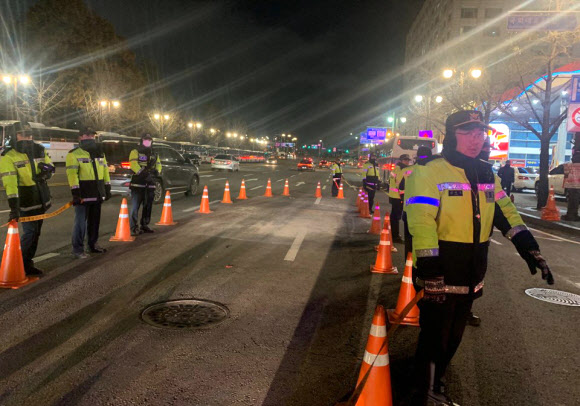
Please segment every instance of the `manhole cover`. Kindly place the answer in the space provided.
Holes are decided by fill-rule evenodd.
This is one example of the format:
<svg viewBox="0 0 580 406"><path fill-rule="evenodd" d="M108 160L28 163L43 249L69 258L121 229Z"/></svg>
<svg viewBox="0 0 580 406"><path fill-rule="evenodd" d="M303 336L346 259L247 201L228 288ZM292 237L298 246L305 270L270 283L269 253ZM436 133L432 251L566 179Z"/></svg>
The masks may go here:
<svg viewBox="0 0 580 406"><path fill-rule="evenodd" d="M562 305L571 306L580 306L580 295L575 294L567 292L549 289L537 288L526 289L525 292L526 294L534 298L551 303Z"/></svg>
<svg viewBox="0 0 580 406"><path fill-rule="evenodd" d="M190 299L185 299L181 300L174 300L154 304L144 309L141 315L142 320L151 325L156 327L172 329L195 329L212 327L224 321L229 315L229 311L227 307L219 303L204 300Z"/></svg>

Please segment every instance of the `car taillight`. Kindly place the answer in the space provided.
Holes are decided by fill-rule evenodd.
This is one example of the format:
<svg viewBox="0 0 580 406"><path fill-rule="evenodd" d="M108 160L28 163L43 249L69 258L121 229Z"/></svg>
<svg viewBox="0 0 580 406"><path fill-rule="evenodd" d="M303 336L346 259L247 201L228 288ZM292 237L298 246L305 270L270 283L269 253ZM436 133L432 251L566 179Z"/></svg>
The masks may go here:
<svg viewBox="0 0 580 406"><path fill-rule="evenodd" d="M121 162L121 167L124 169L131 169L131 167L130 162Z"/></svg>
<svg viewBox="0 0 580 406"><path fill-rule="evenodd" d="M211 163L213 164L214 163L214 159L212 157L211 159Z"/></svg>
<svg viewBox="0 0 580 406"><path fill-rule="evenodd" d="M227 165L230 165L232 162L231 161L227 161Z"/></svg>
<svg viewBox="0 0 580 406"><path fill-rule="evenodd" d="M526 176L518 176L518 179L523 180L528 180L530 179Z"/></svg>

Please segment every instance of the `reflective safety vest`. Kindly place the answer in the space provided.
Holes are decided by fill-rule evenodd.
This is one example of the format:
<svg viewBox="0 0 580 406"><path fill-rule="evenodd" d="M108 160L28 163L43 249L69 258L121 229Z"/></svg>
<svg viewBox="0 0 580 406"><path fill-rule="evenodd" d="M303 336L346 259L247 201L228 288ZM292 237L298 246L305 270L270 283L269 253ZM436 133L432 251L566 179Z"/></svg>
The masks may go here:
<svg viewBox="0 0 580 406"><path fill-rule="evenodd" d="M31 167L31 163L28 155L24 153L19 152L12 148L7 151L0 160L0 174L6 193L8 199L15 198L19 198L19 208L21 212L27 212L44 208L45 210L51 207L51 198L47 183L44 181L35 181ZM37 166L40 162L52 165L52 161L42 145L35 143L33 155L34 169L36 175L40 175L40 171Z"/></svg>
<svg viewBox="0 0 580 406"><path fill-rule="evenodd" d="M493 183L478 183L474 191L463 169L452 165L445 159L436 159L423 166L416 166L406 188L405 203L409 230L413 238L413 255L419 277L424 278L444 276L447 293L480 295L487 264L487 252L496 209L500 210L504 217L501 227L507 238L511 238L526 227L516 208L502 188L498 177L493 174Z"/></svg>
<svg viewBox="0 0 580 406"><path fill-rule="evenodd" d="M400 188L402 180L407 177L412 173L412 169L409 167L401 168L401 166L397 164L395 167L395 169L390 172L389 181L389 192L388 194L390 198L401 199L401 195L403 195L405 191Z"/></svg>
<svg viewBox="0 0 580 406"><path fill-rule="evenodd" d="M336 163L333 163L330 168L332 172L333 177L337 177L334 175L341 174L342 174L342 169L340 165Z"/></svg>
<svg viewBox="0 0 580 406"><path fill-rule="evenodd" d="M66 171L69 185L71 190L80 189L80 195L85 203L95 203L104 200L106 196L105 189L105 185L110 185L110 176L108 166L105 155L102 153L96 154L101 156L98 156L93 159L89 152L79 147L70 150L66 157Z"/></svg>
<svg viewBox="0 0 580 406"><path fill-rule="evenodd" d="M135 187L142 188L146 187L155 189L155 184L148 183L147 180L148 175L143 172L147 169L151 170L156 169L161 174L162 167L157 154L152 153L149 156L142 152L141 153L138 148L132 150L129 156L131 170L135 173L132 177L130 186Z"/></svg>
<svg viewBox="0 0 580 406"><path fill-rule="evenodd" d="M379 180L380 171L376 165L369 162L365 163L364 171L365 175L364 182L365 186L367 186L371 189L377 189L378 184Z"/></svg>

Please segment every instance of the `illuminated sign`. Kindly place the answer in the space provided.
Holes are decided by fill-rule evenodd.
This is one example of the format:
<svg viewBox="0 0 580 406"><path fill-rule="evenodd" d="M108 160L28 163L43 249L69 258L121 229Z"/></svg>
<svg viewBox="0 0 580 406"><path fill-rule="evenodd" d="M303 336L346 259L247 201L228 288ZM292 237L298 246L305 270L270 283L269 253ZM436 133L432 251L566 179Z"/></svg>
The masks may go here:
<svg viewBox="0 0 580 406"><path fill-rule="evenodd" d="M510 134L510 130L508 126L504 124L497 124L491 123L492 130L488 132L490 139L491 148L490 159L495 160L504 160L508 159L508 154Z"/></svg>
<svg viewBox="0 0 580 406"><path fill-rule="evenodd" d="M418 136L422 138L433 138L433 131L431 130L420 130Z"/></svg>
<svg viewBox="0 0 580 406"><path fill-rule="evenodd" d="M368 127L365 134L364 132L364 140L361 133L361 144L382 144L386 141L387 133L387 129L379 127Z"/></svg>
<svg viewBox="0 0 580 406"><path fill-rule="evenodd" d="M276 147L294 147L295 144L293 143L276 143Z"/></svg>

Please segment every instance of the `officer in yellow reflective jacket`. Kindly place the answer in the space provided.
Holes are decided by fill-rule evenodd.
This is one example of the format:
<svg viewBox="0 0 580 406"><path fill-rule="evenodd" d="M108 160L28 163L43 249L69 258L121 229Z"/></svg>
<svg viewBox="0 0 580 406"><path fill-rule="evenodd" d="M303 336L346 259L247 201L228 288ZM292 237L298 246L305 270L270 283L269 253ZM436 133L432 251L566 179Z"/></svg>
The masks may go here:
<svg viewBox="0 0 580 406"><path fill-rule="evenodd" d="M376 157L374 154L370 154L368 162L364 165L363 170L364 175L363 182L363 186L368 196L369 211L371 214L374 213L374 199L376 191L379 187L379 177L380 173L376 161Z"/></svg>
<svg viewBox="0 0 580 406"><path fill-rule="evenodd" d="M338 195L338 192L342 177L342 170L340 162L340 157L337 157L334 162L330 167L331 170L333 183L332 184L332 196L335 197Z"/></svg>
<svg viewBox="0 0 580 406"><path fill-rule="evenodd" d="M400 235L399 222L402 216L403 210L404 189L401 189L401 183L404 178L408 176L412 172L408 169L410 162L410 157L407 153L400 156L399 161L396 165L394 170L391 171L389 179L389 201L391 204L390 223L391 225L393 242L404 242Z"/></svg>
<svg viewBox="0 0 580 406"><path fill-rule="evenodd" d="M441 405L452 404L444 391L443 378L446 369L460 343L470 310L474 299L482 295L490 235L493 223L513 243L533 274L539 269L549 285L555 282L536 241L525 225L512 202L502 189L498 178L493 174L490 164L477 158L485 139L487 127L480 111L470 111L453 112L446 120L446 135L443 145L442 158L435 159L423 166L416 167L406 190L406 210L410 232L413 238L414 268L413 282L418 290L424 289L424 299L419 302L421 328L416 357L418 372L422 379L419 383L419 392L423 401Z"/></svg>
<svg viewBox="0 0 580 406"><path fill-rule="evenodd" d="M51 207L51 197L47 182L55 170L50 158L42 145L33 142L31 128L27 122L16 122L10 129L16 134L8 142L0 160L0 172L10 208L9 220L17 220L22 216L31 216L43 214ZM33 258L35 256L42 227L43 220L22 223L21 246L24 267L26 275L42 275L42 271L34 266Z"/></svg>
<svg viewBox="0 0 580 406"><path fill-rule="evenodd" d="M66 172L73 199L73 204L75 208L75 217L72 236L73 256L78 259L88 258L84 246L85 234L88 234L88 252L93 253L103 253L107 251L97 244L99 233L101 206L103 201L110 199L111 195L110 177L106 158L100 144L96 143L95 137L96 132L90 128L86 127L79 130L79 147L73 149L66 155Z"/></svg>
<svg viewBox="0 0 580 406"><path fill-rule="evenodd" d="M152 147L153 138L151 134L146 133L141 136L140 144L130 152L129 158L131 169L134 173L132 177L130 186L132 203L131 201L130 226L132 235L138 235L142 233L151 233L155 232L149 226L156 185L155 181L160 175L162 169L160 161L157 154L153 152ZM141 220L139 229L139 207L143 205Z"/></svg>

